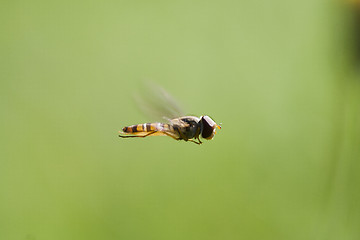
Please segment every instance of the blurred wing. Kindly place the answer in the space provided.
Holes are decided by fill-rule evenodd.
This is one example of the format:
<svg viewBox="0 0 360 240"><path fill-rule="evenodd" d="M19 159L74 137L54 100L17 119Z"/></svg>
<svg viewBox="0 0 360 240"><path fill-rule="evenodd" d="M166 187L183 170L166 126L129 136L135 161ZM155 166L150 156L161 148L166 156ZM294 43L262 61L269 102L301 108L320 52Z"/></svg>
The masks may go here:
<svg viewBox="0 0 360 240"><path fill-rule="evenodd" d="M152 83L147 83L149 84L145 84L145 88L140 91L140 93L135 95L135 99L141 111L145 114L150 117L154 120L161 120L166 119L168 120L179 117L184 116L182 109L175 99L166 91L161 87L157 85Z"/></svg>

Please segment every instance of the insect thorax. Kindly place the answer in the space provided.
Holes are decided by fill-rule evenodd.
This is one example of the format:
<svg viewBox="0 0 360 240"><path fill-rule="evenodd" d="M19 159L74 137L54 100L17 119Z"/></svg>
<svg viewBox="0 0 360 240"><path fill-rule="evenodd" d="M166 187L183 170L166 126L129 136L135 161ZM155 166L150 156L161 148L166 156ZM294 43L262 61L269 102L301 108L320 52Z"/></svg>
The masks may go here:
<svg viewBox="0 0 360 240"><path fill-rule="evenodd" d="M196 117L190 116L189 117L185 117L179 118L179 120L180 124L175 124L175 125L178 130L180 134L180 137L186 140L198 137L201 132L201 130L200 119Z"/></svg>

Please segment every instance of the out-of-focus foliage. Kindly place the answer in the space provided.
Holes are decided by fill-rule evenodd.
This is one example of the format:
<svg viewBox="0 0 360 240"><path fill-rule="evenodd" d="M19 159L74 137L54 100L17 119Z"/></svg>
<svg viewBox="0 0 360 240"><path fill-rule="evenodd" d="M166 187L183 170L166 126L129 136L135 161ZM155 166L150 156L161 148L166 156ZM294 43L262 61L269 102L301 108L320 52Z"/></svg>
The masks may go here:
<svg viewBox="0 0 360 240"><path fill-rule="evenodd" d="M0 10L0 104L1 108L0 195L0 239L60 239L157 239L207 239L300 239L352 240L360 238L360 174L360 132L359 121L360 93L359 64L352 55L358 43L353 40L352 5L346 1L329 2L322 0L288 1L91 1L4 1ZM117 133L123 126L150 121L138 112L132 97L143 80L151 80L163 86L186 106L189 114L208 114L223 127L212 141L206 141L200 146L163 137L140 139L118 139Z"/></svg>

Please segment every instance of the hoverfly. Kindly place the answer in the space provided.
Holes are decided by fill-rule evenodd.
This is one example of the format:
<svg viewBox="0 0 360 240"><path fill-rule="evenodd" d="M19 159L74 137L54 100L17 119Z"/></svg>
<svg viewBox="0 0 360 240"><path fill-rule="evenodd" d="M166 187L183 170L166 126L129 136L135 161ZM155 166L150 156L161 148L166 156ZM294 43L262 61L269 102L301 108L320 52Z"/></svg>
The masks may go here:
<svg viewBox="0 0 360 240"><path fill-rule="evenodd" d="M216 129L221 129L221 126L215 123L210 117L205 115L200 117L192 116L184 116L181 109L176 102L166 91L161 88L156 89L152 86L152 94L151 99L144 100L142 97L137 99L140 101L139 105L143 107L143 111L150 112L157 115L162 115L162 117L168 120L168 123L159 122L151 123L138 124L124 127L120 133L119 137L124 138L131 138L138 137L142 138L150 136L168 136L176 140L190 141L200 145L201 143L200 136L205 139L209 140L213 139L216 133Z"/></svg>

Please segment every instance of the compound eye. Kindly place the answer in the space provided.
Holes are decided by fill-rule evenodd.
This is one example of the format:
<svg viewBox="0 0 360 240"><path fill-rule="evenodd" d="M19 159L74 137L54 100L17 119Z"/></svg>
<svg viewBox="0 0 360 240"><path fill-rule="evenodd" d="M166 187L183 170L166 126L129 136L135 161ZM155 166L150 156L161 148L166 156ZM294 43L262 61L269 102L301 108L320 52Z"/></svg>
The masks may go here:
<svg viewBox="0 0 360 240"><path fill-rule="evenodd" d="M216 126L216 124L211 118L207 116L203 116L201 120L203 125L202 138L208 139L212 139L214 135L214 131Z"/></svg>

